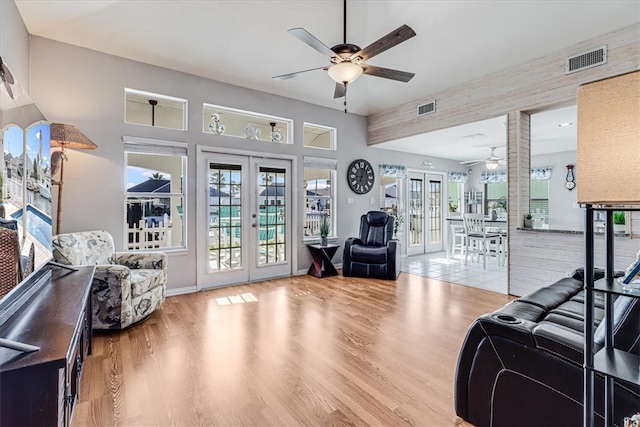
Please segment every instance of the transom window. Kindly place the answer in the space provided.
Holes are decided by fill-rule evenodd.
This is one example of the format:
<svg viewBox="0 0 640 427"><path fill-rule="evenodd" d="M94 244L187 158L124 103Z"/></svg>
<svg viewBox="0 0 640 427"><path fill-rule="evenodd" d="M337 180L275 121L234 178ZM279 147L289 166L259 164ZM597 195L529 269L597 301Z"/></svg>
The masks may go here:
<svg viewBox="0 0 640 427"><path fill-rule="evenodd" d="M125 122L127 123L182 130L186 130L187 104L187 100L133 89L125 88Z"/></svg>
<svg viewBox="0 0 640 427"><path fill-rule="evenodd" d="M293 144L293 121L289 119L209 104L203 104L203 132L218 135L223 135L258 141L264 141L285 144Z"/></svg>
<svg viewBox="0 0 640 427"><path fill-rule="evenodd" d="M336 129L334 128L318 125L308 123L304 123L303 128L304 147L331 150L336 150Z"/></svg>

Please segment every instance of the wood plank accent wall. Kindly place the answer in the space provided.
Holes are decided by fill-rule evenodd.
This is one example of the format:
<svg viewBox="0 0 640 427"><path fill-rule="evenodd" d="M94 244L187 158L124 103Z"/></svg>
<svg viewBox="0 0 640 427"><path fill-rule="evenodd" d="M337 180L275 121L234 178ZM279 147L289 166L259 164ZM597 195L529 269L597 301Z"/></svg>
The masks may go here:
<svg viewBox="0 0 640 427"><path fill-rule="evenodd" d="M584 265L585 256L584 251L584 235L518 230L514 233L509 226L509 294L521 296L541 287L554 282L565 276L576 268ZM616 236L614 244L616 253L615 266L616 270L624 270L635 258L640 246L640 240ZM605 264L604 236L600 235L595 238L595 252L596 266L604 268Z"/></svg>
<svg viewBox="0 0 640 427"><path fill-rule="evenodd" d="M368 116L368 144L373 145L401 138L504 115L516 110L531 111L540 110L550 106L568 105L575 102L578 85L635 70L640 63L640 24L635 24L563 50L555 55L539 59L530 63L506 69L446 90L417 99L387 111ZM585 52L607 44L608 60L606 64L567 75L565 73L565 61L566 57ZM436 99L436 113L417 118L417 106Z"/></svg>
<svg viewBox="0 0 640 427"><path fill-rule="evenodd" d="M542 58L531 63L504 70L447 90L402 105L389 111L369 116L368 129L368 144L373 145L392 140L504 115L508 116L507 166L509 179L508 188L508 284L510 294L520 296L565 277L567 273L584 264L584 235L517 230L522 226L523 214L529 211L530 143L529 114L552 107L575 104L578 85L635 70L640 64L640 23L585 42L564 50L553 56ZM608 64L565 75L565 57L585 52L607 44ZM640 246L640 241L627 238L616 238L616 269L624 269L635 258ZM416 106L432 100L437 100L437 113L417 118ZM602 237L596 237L596 265L604 265L604 241ZM632 236L640 234L640 216L631 225Z"/></svg>

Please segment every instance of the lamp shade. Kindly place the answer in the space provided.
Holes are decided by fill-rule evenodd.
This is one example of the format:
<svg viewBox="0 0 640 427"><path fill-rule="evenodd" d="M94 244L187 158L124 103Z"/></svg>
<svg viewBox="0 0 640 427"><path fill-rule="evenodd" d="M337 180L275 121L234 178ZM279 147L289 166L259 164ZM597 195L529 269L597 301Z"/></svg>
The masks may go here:
<svg viewBox="0 0 640 427"><path fill-rule="evenodd" d="M640 194L638 190L640 181L640 70L630 73L582 85L578 89L578 112L577 185L578 193L577 198L579 203L605 205L640 205Z"/></svg>
<svg viewBox="0 0 640 427"><path fill-rule="evenodd" d="M78 149L94 149L98 146L81 132L71 125L66 124L52 123L50 126L50 143L52 147L60 147Z"/></svg>
<svg viewBox="0 0 640 427"><path fill-rule="evenodd" d="M356 64L349 62L342 62L333 65L327 70L329 75L335 82L340 83L350 83L356 80L363 72L363 68Z"/></svg>

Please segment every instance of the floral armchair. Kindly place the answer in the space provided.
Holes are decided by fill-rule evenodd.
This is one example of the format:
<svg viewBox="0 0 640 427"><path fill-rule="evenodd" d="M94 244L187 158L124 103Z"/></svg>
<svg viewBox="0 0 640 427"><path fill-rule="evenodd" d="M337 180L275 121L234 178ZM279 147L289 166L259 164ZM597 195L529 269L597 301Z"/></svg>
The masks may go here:
<svg viewBox="0 0 640 427"><path fill-rule="evenodd" d="M93 329L122 329L142 321L164 302L167 279L167 254L160 252L115 252L112 236L107 232L102 230L60 234L52 237L53 258L58 263L70 265L97 265L92 286Z"/></svg>

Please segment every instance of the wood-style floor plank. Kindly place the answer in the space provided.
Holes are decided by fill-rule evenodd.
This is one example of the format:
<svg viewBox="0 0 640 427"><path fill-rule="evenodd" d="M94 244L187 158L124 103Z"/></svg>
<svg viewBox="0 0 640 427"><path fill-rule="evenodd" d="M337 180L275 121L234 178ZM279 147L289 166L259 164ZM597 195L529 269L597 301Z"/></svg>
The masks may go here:
<svg viewBox="0 0 640 427"><path fill-rule="evenodd" d="M93 353L87 360L73 422L73 426L144 425L176 425L263 426L324 425L339 426L416 425L420 426L467 425L456 417L453 407L453 384L458 353L468 327L479 315L496 309L512 299L505 295L403 273L396 282L336 276L322 279L309 276L297 276L167 298L164 304L146 322L124 331L94 336ZM217 299L252 293L258 301L238 304L219 305Z"/></svg>

